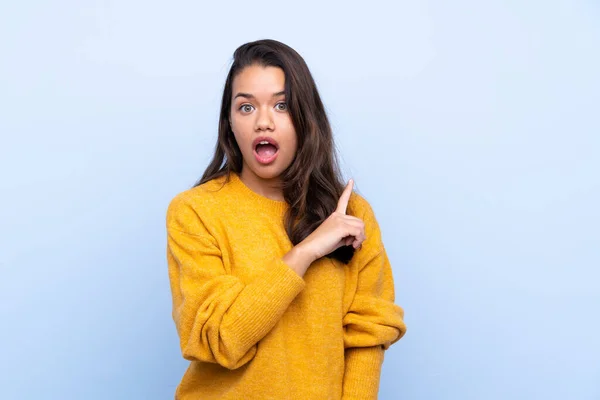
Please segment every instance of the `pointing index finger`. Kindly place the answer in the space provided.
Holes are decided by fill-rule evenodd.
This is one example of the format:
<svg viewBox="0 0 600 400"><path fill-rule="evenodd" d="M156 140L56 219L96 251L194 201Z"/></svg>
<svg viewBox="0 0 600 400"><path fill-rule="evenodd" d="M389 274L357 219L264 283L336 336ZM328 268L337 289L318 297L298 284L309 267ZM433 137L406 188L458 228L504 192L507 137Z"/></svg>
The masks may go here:
<svg viewBox="0 0 600 400"><path fill-rule="evenodd" d="M340 197L336 211L341 213L346 215L346 211L353 187L353 179L350 179L341 196Z"/></svg>

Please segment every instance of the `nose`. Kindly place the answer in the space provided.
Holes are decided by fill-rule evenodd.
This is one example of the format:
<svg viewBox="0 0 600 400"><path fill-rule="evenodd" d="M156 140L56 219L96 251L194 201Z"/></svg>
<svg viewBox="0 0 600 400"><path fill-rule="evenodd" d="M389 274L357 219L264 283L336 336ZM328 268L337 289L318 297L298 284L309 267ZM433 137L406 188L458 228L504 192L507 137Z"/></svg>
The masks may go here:
<svg viewBox="0 0 600 400"><path fill-rule="evenodd" d="M270 110L264 110L256 113L257 115L255 129L259 131L268 130L272 131L274 128L274 122L273 117L269 111Z"/></svg>

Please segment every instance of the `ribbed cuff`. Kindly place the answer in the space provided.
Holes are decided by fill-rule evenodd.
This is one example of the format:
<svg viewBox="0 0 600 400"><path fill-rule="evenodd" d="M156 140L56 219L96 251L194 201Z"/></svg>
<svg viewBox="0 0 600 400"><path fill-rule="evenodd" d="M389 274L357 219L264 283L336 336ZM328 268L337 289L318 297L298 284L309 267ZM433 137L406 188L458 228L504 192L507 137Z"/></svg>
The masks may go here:
<svg viewBox="0 0 600 400"><path fill-rule="evenodd" d="M377 400L379 388L381 371L384 357L384 349L380 346L372 347L358 347L345 349L345 370L343 386L343 400Z"/></svg>

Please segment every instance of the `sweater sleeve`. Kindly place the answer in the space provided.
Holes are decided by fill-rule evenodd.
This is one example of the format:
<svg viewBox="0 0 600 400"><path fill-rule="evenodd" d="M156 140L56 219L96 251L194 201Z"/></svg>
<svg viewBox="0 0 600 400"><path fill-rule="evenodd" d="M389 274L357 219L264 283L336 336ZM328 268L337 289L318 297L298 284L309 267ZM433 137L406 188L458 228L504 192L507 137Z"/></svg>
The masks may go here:
<svg viewBox="0 0 600 400"><path fill-rule="evenodd" d="M305 281L279 258L265 259L269 266L263 276L250 282L244 282L226 271L218 243L189 204L177 197L169 205L167 213L167 256L169 277L173 301L172 315L178 332L183 357L188 360L216 363L229 369L236 369L250 361L255 355L258 343L274 326L292 301L305 286Z"/></svg>
<svg viewBox="0 0 600 400"><path fill-rule="evenodd" d="M405 334L404 311L401 307L395 304L395 294L392 270L381 236L380 228L371 207L367 204L364 218L366 239L361 250L356 253L354 262L358 271L356 291L351 305L343 320L345 353L345 371L343 385L343 400L358 399L377 399L381 369L385 351Z"/></svg>

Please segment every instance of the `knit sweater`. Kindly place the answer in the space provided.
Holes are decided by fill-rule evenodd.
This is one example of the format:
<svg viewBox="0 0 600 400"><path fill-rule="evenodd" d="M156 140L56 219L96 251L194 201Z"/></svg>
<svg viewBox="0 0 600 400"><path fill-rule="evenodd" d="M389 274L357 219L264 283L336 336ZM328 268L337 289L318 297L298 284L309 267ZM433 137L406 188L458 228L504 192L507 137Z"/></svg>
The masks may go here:
<svg viewBox="0 0 600 400"><path fill-rule="evenodd" d="M406 332L403 309L394 303L395 297L392 271L373 210L362 196L353 191L348 204L348 213L364 220L366 239L348 264L326 257L314 261L302 278L281 259L293 246L284 229L284 215L289 204L262 196L250 189L234 172L228 182L223 176L177 194L170 202L166 213L168 270L173 304L172 316L179 336L182 355L190 364L176 390L175 400L216 399L298 400L377 399L384 352Z"/></svg>

